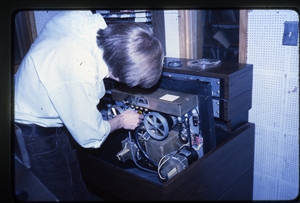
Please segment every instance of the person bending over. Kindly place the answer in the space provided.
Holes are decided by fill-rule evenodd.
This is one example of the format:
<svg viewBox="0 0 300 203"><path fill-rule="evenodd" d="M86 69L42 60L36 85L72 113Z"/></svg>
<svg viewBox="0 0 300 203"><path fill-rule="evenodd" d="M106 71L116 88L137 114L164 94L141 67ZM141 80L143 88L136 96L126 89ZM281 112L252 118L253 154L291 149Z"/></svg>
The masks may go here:
<svg viewBox="0 0 300 203"><path fill-rule="evenodd" d="M152 30L148 25L140 23L123 23L107 25L100 14L89 11L60 11L47 22L37 37L22 61L18 70L14 76L14 118L17 139L22 150L23 162L59 201L89 200L89 194L83 181L80 172L78 161L70 145L65 127L79 145L85 148L99 148L113 130L122 129L134 130L142 122L143 116L131 110L127 110L110 120L103 120L102 116L97 107L98 103L105 93L104 78L109 78L126 84L131 87L138 86L148 89L157 83L161 75L164 55L161 43L154 35Z"/></svg>

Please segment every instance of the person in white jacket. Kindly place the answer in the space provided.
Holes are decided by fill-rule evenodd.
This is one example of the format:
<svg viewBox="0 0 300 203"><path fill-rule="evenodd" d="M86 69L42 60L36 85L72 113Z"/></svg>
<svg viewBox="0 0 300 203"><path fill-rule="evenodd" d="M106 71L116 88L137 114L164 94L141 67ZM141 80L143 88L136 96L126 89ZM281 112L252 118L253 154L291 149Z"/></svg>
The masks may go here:
<svg viewBox="0 0 300 203"><path fill-rule="evenodd" d="M131 87L138 86L148 89L157 83L161 75L164 55L162 45L154 35L152 29L147 25L139 23L123 23L107 25L100 14L89 11L61 11L47 22L25 56L14 78L14 117L16 132L20 147L26 154L22 154L24 163L55 196L59 200L63 201L82 200L88 200L89 193L86 189L81 177L78 161L71 148L65 128L66 128L79 145L85 148L99 148L111 132L121 128L131 130L135 129L142 121L144 116L128 109L111 120L104 120L96 106L105 93L104 78L109 78L126 84Z"/></svg>

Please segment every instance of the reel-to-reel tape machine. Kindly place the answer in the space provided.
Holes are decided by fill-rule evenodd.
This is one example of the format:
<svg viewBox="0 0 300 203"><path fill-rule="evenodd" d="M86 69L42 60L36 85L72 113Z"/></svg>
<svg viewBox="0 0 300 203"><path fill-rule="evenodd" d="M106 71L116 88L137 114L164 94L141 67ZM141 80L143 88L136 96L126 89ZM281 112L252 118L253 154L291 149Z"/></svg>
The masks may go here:
<svg viewBox="0 0 300 203"><path fill-rule="evenodd" d="M147 171L158 173L159 177L162 181L168 180L178 173L183 170L192 163L203 156L203 139L200 125L198 103L198 99L197 95L163 89L159 88L155 90L149 90L137 88L119 87L111 90L112 99L116 103L108 105L107 114L107 119L110 119L121 113L128 108L144 115L144 121L133 131L129 131L127 138L121 141L122 149L116 155L119 161L124 162L129 160L134 161L135 165L140 168Z"/></svg>

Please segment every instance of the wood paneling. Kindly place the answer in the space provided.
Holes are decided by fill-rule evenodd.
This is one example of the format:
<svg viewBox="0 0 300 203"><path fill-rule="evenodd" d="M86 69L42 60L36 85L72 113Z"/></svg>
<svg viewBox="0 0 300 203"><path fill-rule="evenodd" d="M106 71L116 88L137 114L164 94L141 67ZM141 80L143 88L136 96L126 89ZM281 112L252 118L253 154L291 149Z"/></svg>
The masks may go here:
<svg viewBox="0 0 300 203"><path fill-rule="evenodd" d="M14 64L12 68L13 69L13 73L16 73L23 58L24 57L37 36L36 25L34 14L34 11L27 11L23 10L25 11L20 11L15 17L15 27L14 34L17 36L13 39L16 40L12 43L16 46L14 48L18 50L14 50L15 53L13 59L14 57ZM18 57L17 58L16 53L20 53Z"/></svg>
<svg viewBox="0 0 300 203"><path fill-rule="evenodd" d="M178 10L178 15L179 37L179 44L180 58L195 59L201 58L202 57L202 53L201 30L202 29L201 22L201 10Z"/></svg>
<svg viewBox="0 0 300 203"><path fill-rule="evenodd" d="M209 68L205 70L189 68L187 65L188 59L182 58L177 58L165 57L164 70L165 72L182 74L198 76L202 76L214 78L219 78L221 83L220 88L220 94L222 98L227 100L231 99L252 88L253 68L253 64L247 64L227 62L221 62L220 66L212 68ZM168 67L168 63L172 61L182 61L182 67Z"/></svg>
<svg viewBox="0 0 300 203"><path fill-rule="evenodd" d="M36 39L37 35L36 24L34 13L34 11L27 11L26 14L27 12L26 16L27 16L28 25L30 32L31 39L31 43L34 43L32 42Z"/></svg>
<svg viewBox="0 0 300 203"><path fill-rule="evenodd" d="M247 61L247 32L248 14L248 10L240 10L239 28L239 63L246 63Z"/></svg>

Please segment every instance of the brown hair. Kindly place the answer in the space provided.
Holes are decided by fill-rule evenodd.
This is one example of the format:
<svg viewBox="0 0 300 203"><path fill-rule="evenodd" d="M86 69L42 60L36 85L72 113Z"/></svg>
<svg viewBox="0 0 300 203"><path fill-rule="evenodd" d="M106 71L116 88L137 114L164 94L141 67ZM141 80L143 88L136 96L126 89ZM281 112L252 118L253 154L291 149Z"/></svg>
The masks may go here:
<svg viewBox="0 0 300 203"><path fill-rule="evenodd" d="M152 30L148 25L141 23L120 23L118 24L112 24L104 29L100 29L97 33L97 46L103 49L103 58L108 66L114 77L119 78L120 82L124 83L131 87L139 85L144 88L149 88L156 84L161 76L163 63L164 53L163 48L159 40L154 35Z"/></svg>

